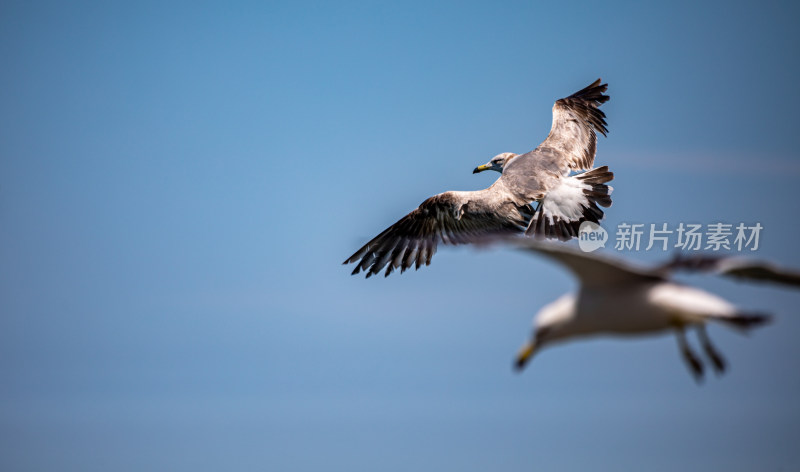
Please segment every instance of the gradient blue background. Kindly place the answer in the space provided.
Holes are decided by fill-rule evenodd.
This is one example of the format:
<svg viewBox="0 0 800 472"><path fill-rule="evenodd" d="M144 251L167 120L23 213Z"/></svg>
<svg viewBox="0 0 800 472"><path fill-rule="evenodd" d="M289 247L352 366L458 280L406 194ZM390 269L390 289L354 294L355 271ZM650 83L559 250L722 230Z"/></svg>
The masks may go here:
<svg viewBox="0 0 800 472"><path fill-rule="evenodd" d="M671 335L635 341L594 340L543 351L521 376L511 372L511 361L539 307L576 286L568 272L546 261L504 249L441 248L430 268L366 282L339 264L365 241L436 192L484 188L497 176L470 172L499 151L529 151L547 135L552 102L601 77L609 83L609 138L600 140L597 161L615 170L615 201L604 224L611 229L621 222L762 223L760 256L798 267L798 123L800 64L797 6L762 1L646 6L638 2L528 3L284 3L2 2L0 16L0 468L11 471L266 470L797 470L800 466L799 292L701 277L684 278L748 308L776 313L776 323L746 338L716 325L710 333L731 364L730 372L697 386L682 363ZM643 262L669 257L652 251L626 255Z"/></svg>

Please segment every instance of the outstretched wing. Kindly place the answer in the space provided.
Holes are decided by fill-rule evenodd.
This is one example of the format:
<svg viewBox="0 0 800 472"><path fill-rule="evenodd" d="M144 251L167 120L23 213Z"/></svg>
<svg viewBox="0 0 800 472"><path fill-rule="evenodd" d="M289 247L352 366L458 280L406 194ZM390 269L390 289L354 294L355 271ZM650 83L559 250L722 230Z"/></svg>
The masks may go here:
<svg viewBox="0 0 800 472"><path fill-rule="evenodd" d="M525 228L533 212L531 207L504 203L498 206L492 205L484 196L486 191L471 192L447 192L433 196L425 201L416 209L379 234L346 260L344 264L357 263L352 275L364 270L367 278L386 268L385 277L398 267L402 272L414 265L417 270L422 264L428 265L440 242L455 245L479 242L492 235L521 233Z"/></svg>
<svg viewBox="0 0 800 472"><path fill-rule="evenodd" d="M521 249L537 253L554 260L563 265L576 276L584 287L593 288L617 287L651 281L660 281L664 278L657 272L632 266L619 259L606 258L592 253L587 253L566 245L542 242L528 239L523 239L513 242Z"/></svg>
<svg viewBox="0 0 800 472"><path fill-rule="evenodd" d="M769 262L737 257L718 255L696 255L686 256L676 255L674 259L662 266L661 270L668 272L682 270L704 272L709 272L742 280L776 283L800 288L800 271L778 267Z"/></svg>
<svg viewBox="0 0 800 472"><path fill-rule="evenodd" d="M537 148L545 152L546 148L557 151L561 156L564 169L568 168L574 170L591 169L596 152L597 131L605 136L608 131L606 127L605 114L598 107L609 100L609 96L603 94L607 90L608 84L601 84L601 79L597 79L594 83L568 97L557 100L553 108L553 118L551 130L547 138Z"/></svg>

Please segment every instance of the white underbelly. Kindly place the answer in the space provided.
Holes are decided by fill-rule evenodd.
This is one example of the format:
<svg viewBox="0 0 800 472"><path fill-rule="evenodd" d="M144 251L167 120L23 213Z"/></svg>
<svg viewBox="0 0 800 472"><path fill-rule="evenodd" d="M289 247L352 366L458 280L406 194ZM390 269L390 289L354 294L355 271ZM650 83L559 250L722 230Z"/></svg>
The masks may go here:
<svg viewBox="0 0 800 472"><path fill-rule="evenodd" d="M653 283L617 291L604 291L595 293L583 291L578 299L578 315L581 319L580 325L588 332L615 334L624 335L628 334L632 335L674 329L676 320L676 312L669 307L659 304L654 304L652 295Z"/></svg>

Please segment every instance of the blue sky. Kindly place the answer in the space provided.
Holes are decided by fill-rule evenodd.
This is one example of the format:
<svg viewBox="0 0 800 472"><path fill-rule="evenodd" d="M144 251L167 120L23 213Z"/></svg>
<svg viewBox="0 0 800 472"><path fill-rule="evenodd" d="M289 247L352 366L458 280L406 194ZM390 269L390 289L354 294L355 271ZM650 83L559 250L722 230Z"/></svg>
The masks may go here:
<svg viewBox="0 0 800 472"><path fill-rule="evenodd" d="M495 176L470 172L498 152L531 150L549 130L551 103L601 77L609 83L609 137L599 140L597 161L615 171L615 199L604 223L762 223L760 256L798 267L796 197L800 158L796 147L799 65L796 6L769 2L648 5L632 2L554 4L492 3L117 3L5 2L0 8L0 346L0 463L4 470L470 470L507 469L788 470L800 467L800 395L797 292L699 277L685 279L749 309L773 312L777 322L746 337L712 326L711 335L732 366L726 376L696 385L682 364L671 336L632 341L596 340L545 350L521 376L511 372L511 361L537 309L576 285L560 267L513 251L442 247L429 268L379 280L350 277L341 260L434 192L485 188ZM639 252L625 257L654 262L667 254Z"/></svg>

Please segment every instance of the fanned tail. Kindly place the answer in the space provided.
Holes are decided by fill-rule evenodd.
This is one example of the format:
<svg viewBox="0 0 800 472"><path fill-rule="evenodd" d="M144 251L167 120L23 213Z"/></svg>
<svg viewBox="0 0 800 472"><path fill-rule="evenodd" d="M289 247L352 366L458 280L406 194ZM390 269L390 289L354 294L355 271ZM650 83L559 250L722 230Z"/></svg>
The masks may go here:
<svg viewBox="0 0 800 472"><path fill-rule="evenodd" d="M549 191L542 200L525 233L528 236L532 235L538 238L558 239L564 241L578 236L580 225L585 221L599 223L605 214L599 207L608 208L612 203L610 195L614 188L605 184L613 179L613 173L609 171L606 165L580 174L563 178L559 186Z"/></svg>
<svg viewBox="0 0 800 472"><path fill-rule="evenodd" d="M714 318L717 320L728 324L731 326L743 331L748 331L753 328L761 326L771 322L772 316L764 313L744 312L739 312L731 316Z"/></svg>

